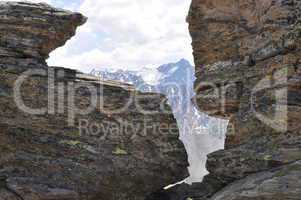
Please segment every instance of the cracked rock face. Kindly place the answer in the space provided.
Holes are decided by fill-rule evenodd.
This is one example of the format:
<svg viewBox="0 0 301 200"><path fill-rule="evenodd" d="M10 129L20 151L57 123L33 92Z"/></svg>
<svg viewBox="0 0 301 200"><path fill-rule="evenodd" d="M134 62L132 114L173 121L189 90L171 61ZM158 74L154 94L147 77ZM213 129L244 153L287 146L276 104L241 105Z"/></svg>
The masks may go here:
<svg viewBox="0 0 301 200"><path fill-rule="evenodd" d="M48 66L44 64L49 52L65 43L75 32L77 26L83 24L86 19L80 14L56 9L44 4L37 4L9 2L0 2L0 19L1 37L0 44L0 200L21 200L103 200L142 200L148 195L170 184L183 180L188 176L187 167L187 157L183 144L179 141L177 125L164 96L151 93L143 94L135 90L132 86L110 81L101 81L97 78L68 69ZM19 89L15 89L18 82L21 83ZM89 106L95 104L94 108L89 110ZM93 104L91 99L96 100Z"/></svg>
<svg viewBox="0 0 301 200"><path fill-rule="evenodd" d="M301 194L297 180L301 173L299 162L301 158L301 148L300 144L301 92L301 0L192 0L190 11L187 19L192 39L197 79L195 86L197 97L194 99L200 110L214 116L229 119L230 123L228 130L225 149L208 155L207 170L211 173L205 177L202 183L196 184L191 186L183 185L170 190L169 196L177 194L177 199L190 198L200 200L208 199L213 200L222 199L237 200L246 199L250 200L269 199L298 199Z"/></svg>
<svg viewBox="0 0 301 200"><path fill-rule="evenodd" d="M214 0L193 0L191 6L188 18L190 32L193 41L192 44L194 52L195 63L198 77L195 88L198 93L203 95L196 99L200 109L215 116L228 118L235 114L239 111L242 103L247 104L251 100L244 96L246 92L251 92L261 79L267 76L271 79L275 73L283 68L288 68L290 77L296 75L300 72L297 70L300 63L300 1L292 0L228 0L224 1ZM209 97L214 91L211 84L204 84L207 82L214 84L221 89L218 91L225 92L225 102L218 98Z"/></svg>

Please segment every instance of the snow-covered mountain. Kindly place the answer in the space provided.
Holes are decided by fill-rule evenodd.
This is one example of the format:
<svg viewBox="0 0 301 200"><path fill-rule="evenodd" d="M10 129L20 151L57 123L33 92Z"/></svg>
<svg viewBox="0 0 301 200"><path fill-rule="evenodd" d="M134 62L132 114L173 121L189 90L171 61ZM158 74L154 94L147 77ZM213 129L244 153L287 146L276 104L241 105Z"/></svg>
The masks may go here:
<svg viewBox="0 0 301 200"><path fill-rule="evenodd" d="M207 154L222 148L224 147L224 134L226 130L227 121L212 118L203 113L199 112L191 100L195 93L193 87L195 79L195 68L185 59L181 59L179 62L166 64L160 66L154 70L142 68L140 71L116 70L94 70L90 73L105 80L113 80L128 83L134 85L139 90L143 92L156 92L164 94L168 97L168 101L172 108L180 129L180 138L183 142L186 148L188 154L190 166L189 169L191 177L186 182L199 182L207 172L205 166Z"/></svg>

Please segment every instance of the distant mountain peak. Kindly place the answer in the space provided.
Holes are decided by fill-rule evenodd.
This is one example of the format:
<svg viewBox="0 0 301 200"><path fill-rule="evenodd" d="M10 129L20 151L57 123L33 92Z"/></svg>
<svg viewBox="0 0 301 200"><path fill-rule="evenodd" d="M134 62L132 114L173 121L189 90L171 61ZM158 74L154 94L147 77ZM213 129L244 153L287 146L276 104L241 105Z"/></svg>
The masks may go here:
<svg viewBox="0 0 301 200"><path fill-rule="evenodd" d="M189 66L187 65L192 66L189 61L184 58L183 58L176 63L177 64L182 65L186 65Z"/></svg>
<svg viewBox="0 0 301 200"><path fill-rule="evenodd" d="M193 67L188 60L187 60L183 58L177 62L173 63L170 63L162 65L159 68L158 66L158 71L160 71L162 73L167 73L172 70L173 71L180 69L180 70L193 69ZM178 69L175 69L176 68Z"/></svg>

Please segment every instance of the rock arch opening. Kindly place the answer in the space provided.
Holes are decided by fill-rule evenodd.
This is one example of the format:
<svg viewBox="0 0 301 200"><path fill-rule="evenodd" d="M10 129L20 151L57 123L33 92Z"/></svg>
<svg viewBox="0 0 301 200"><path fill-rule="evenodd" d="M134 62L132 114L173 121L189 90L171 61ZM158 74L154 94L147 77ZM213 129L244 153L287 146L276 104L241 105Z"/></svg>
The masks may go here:
<svg viewBox="0 0 301 200"><path fill-rule="evenodd" d="M134 84L137 88L141 88L141 84L146 84L148 88L143 90L154 90L163 94L169 97L169 103L173 108L173 112L176 117L181 134L181 139L186 147L189 158L190 165L189 169L191 176L187 181L190 183L201 181L202 177L207 173L205 167L206 155L211 152L223 148L225 127L226 121L212 118L198 111L195 105L190 100L194 95L193 85L195 78L194 68L187 61L182 60L177 63L170 63L170 69L160 66L157 71L159 64L151 69L135 69L123 70L124 66L120 69L113 69L109 66L113 64L106 62L110 60L116 60L111 57L102 57L102 53L94 44L98 41L102 41L101 34L105 38L109 38L102 34L102 30L98 28L101 24L107 22L103 19L109 20L99 12L91 12L96 9L101 9L102 11L111 10L115 4L113 0L112 3L98 3L92 8L89 3L83 3L74 9L88 15L89 20L70 43L65 47L52 54L49 63L54 65L68 63L75 68L79 67L83 71L97 75L101 75L106 79L126 82ZM151 19L160 27L170 30L167 33L153 34L152 43L161 43L173 47L170 43L163 43L155 38L164 38L180 45L175 49L186 49L178 53L182 57L189 57L190 63L192 59L191 41L185 20L190 4L190 0L187 0L176 6L172 7L169 6L169 13L175 13L174 19L180 22L175 23L171 20L168 27L165 26L162 19L158 21L156 14L151 11L151 6L161 12L165 10L164 8L165 4L158 0L151 4L142 2L136 5L133 1L128 3L125 9L131 9L138 8L149 10L143 14L138 9L134 13L141 16L141 20L130 18L130 14L122 15L117 19L120 23L122 17L124 22L131 22L131 24L148 24L147 19ZM89 44L93 44L89 50L88 44L83 45L86 53L79 55L76 47L81 39ZM128 32L117 23L114 26L114 33ZM145 55L132 54L137 58L142 57L143 58L150 57L148 52L143 51ZM129 65L124 67L131 67L128 62L120 60L121 62L112 67L119 67L116 65ZM175 84L178 91L173 92L166 88ZM164 46L145 46L145 49L151 48L164 49ZM122 44L125 41L120 41L116 34L111 34L114 40L118 41ZM110 23L106 26L101 28L110 33ZM179 37L175 38L169 34L178 32ZM160 53L162 54L175 51L173 48ZM164 19L170 19L169 14L165 12ZM152 24L144 29L150 31L150 27L156 26ZM126 40L132 40L132 36L128 34ZM87 33L84 29L89 29L92 33ZM75 56L65 52L72 52L76 54ZM134 29L132 33L137 33L138 29ZM155 58L147 64L154 63ZM107 63L109 70L104 67ZM135 62L143 64L137 59ZM149 77L153 77L151 81L148 81ZM166 77L157 78L161 75ZM84 38L91 38L88 41ZM116 9L116 14L120 11ZM156 82L151 84L148 82ZM123 57L123 55L118 56Z"/></svg>

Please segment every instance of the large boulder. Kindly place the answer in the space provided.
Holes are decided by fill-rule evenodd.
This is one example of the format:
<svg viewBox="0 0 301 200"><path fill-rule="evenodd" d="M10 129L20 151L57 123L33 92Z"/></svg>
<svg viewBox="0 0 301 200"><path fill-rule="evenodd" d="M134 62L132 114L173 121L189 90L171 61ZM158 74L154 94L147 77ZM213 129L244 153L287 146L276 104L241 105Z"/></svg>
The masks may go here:
<svg viewBox="0 0 301 200"><path fill-rule="evenodd" d="M15 2L0 2L0 25L1 29L0 58L0 199L57 200L143 200L146 196L167 186L182 180L188 176L187 167L187 156L183 145L178 138L179 134L176 121L164 96L152 93L141 93L135 90L132 86L112 81L101 81L97 78L70 69L55 67L48 67L44 60L50 51L65 43L75 32L77 26L83 23L87 19L79 14L53 8L49 5Z"/></svg>
<svg viewBox="0 0 301 200"><path fill-rule="evenodd" d="M209 200L239 200L243 199L254 200L263 200L261 199L269 200L300 199L301 187L301 180L300 182L301 175L300 171L301 169L301 165L300 161L283 167L272 170L251 175L228 186L218 193Z"/></svg>
<svg viewBox="0 0 301 200"><path fill-rule="evenodd" d="M230 124L228 129L225 149L208 155L207 168L210 173L199 187L199 195L195 194L195 189L190 189L194 199L243 199L295 199L301 192L294 187L280 195L281 189L277 190L273 187L285 187L292 184L295 180L295 174L299 176L301 172L300 168L287 168L285 179L277 179L270 176L270 171L285 167L301 159L300 132L301 104L301 61L301 1L294 0L193 0L187 20L192 39L197 78L195 89L197 94L194 100L200 110L216 117L230 119ZM234 181L234 189L230 186L225 189L226 191L212 197L215 193ZM252 188L257 183L264 185L265 193L254 192L261 187ZM211 184L214 190L208 190L206 184ZM249 189L251 194L247 195Z"/></svg>

